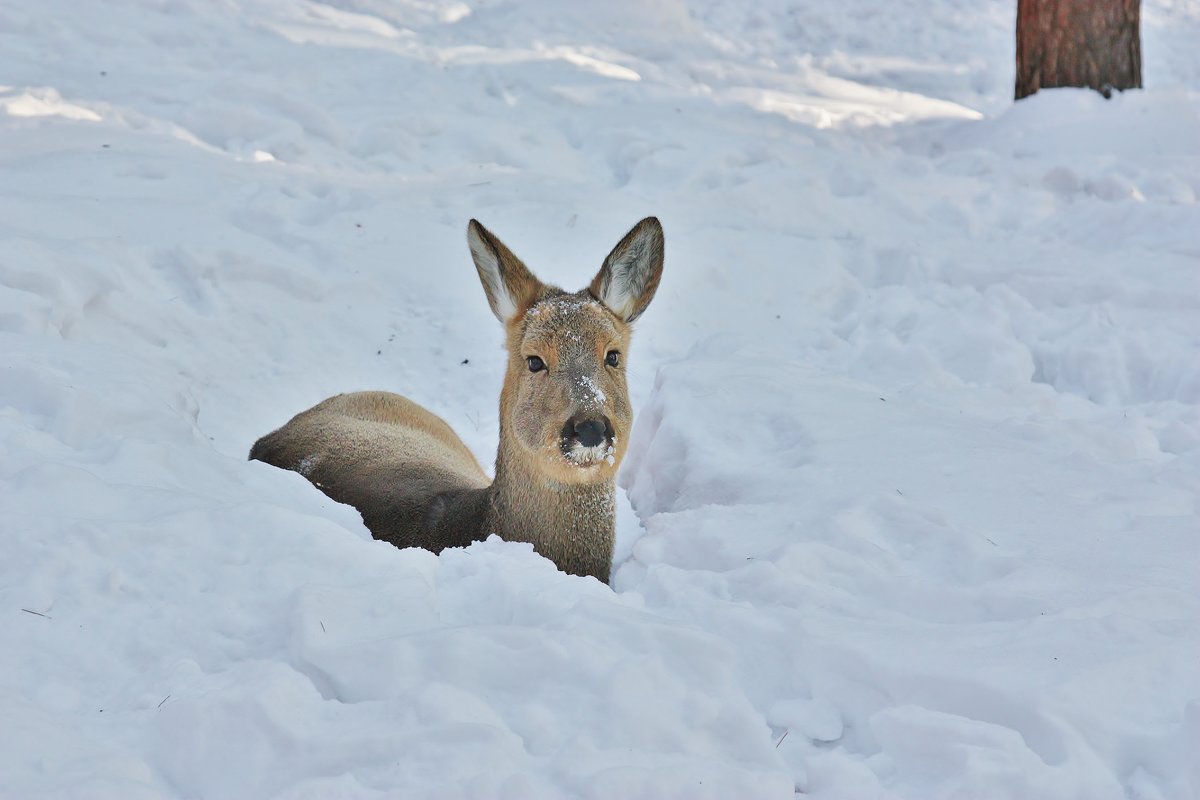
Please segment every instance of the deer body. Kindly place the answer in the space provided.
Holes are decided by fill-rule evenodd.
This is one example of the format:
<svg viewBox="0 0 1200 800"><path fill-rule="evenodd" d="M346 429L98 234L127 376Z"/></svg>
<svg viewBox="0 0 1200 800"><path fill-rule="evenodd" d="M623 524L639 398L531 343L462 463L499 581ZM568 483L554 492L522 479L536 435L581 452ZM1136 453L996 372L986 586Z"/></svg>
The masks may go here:
<svg viewBox="0 0 1200 800"><path fill-rule="evenodd" d="M631 322L644 310L656 291L663 262L662 231L657 219L647 218L632 229L607 258L589 287L573 294L541 283L497 238L472 219L467 239L492 311L505 324L508 361L500 402L500 440L492 482L469 450L444 420L400 395L384 392L361 392L330 397L256 442L249 457L301 473L334 500L356 506L373 536L401 547L417 546L437 552L446 547L464 546L494 533L507 540L528 542L565 572L608 580L615 532L615 475L626 448L632 418L624 372Z"/></svg>

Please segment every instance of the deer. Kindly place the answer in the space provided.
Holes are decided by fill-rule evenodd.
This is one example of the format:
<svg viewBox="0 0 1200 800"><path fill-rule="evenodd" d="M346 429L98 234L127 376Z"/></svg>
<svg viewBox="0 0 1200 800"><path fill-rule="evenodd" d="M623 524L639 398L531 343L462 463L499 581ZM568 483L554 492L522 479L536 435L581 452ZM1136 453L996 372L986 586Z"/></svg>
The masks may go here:
<svg viewBox="0 0 1200 800"><path fill-rule="evenodd" d="M338 394L303 412L254 443L248 458L300 473L333 500L356 507L372 536L401 548L418 547L437 553L497 535L503 540L527 543L564 572L609 582L615 539L615 478L628 445L633 416L627 388L626 368L633 322L643 313L658 289L664 260L663 230L657 218L647 216L616 244L587 288L572 293L540 281L504 243L473 218L467 225L467 243L491 310L504 327L507 361L499 404L499 442L492 481L463 441L442 418L403 396L383 390Z"/></svg>

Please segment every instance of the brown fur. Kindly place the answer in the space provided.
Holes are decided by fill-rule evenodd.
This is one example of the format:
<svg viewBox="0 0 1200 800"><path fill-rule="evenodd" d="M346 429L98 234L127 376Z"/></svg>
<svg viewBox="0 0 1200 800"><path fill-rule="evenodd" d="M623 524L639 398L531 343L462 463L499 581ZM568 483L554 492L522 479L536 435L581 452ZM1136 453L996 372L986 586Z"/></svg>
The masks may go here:
<svg viewBox="0 0 1200 800"><path fill-rule="evenodd" d="M656 219L649 218L636 225L612 251L589 288L573 294L541 283L496 237L472 219L467 237L491 308L506 326L508 361L500 403L500 435L495 480L490 483L473 455L442 419L401 396L381 391L337 395L302 413L255 444L249 457L302 473L331 498L356 506L373 535L401 547L418 546L437 552L496 534L507 540L528 542L565 572L608 580L614 539L614 479L627 446L632 417L624 374L632 320L642 313L658 287L663 259L662 231ZM564 426L572 419L605 419L613 440L589 449L565 435ZM530 372L528 357L540 357L546 369ZM610 351L620 353L618 367L605 363Z"/></svg>

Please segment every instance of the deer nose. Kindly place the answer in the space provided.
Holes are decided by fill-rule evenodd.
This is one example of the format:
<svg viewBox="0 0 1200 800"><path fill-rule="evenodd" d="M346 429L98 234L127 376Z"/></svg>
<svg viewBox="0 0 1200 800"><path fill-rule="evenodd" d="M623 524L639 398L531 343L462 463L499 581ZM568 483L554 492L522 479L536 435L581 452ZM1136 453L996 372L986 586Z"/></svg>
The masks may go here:
<svg viewBox="0 0 1200 800"><path fill-rule="evenodd" d="M577 419L573 418L568 424L567 428L572 438L576 438L583 447L596 447L612 436L610 423L604 418L585 418Z"/></svg>

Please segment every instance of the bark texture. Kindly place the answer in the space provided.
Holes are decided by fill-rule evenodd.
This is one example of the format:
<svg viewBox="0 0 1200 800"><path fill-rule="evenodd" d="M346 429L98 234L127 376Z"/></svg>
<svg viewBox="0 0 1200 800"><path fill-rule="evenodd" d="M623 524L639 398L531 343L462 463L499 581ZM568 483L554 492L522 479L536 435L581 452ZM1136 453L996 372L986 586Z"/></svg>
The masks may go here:
<svg viewBox="0 0 1200 800"><path fill-rule="evenodd" d="M1141 87L1140 0L1018 0L1016 32L1016 100L1028 96L1043 88L1062 87L1089 87L1109 97L1113 91Z"/></svg>

